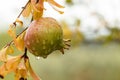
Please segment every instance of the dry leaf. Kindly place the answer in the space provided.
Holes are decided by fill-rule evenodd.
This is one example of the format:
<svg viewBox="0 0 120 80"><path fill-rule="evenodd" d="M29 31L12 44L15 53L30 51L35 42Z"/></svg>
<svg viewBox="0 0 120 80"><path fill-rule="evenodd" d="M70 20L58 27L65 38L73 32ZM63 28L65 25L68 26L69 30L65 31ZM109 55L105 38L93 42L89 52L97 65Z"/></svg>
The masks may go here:
<svg viewBox="0 0 120 80"><path fill-rule="evenodd" d="M37 12L35 11L31 14L33 15L33 19L36 20L42 17L43 13L44 12Z"/></svg>
<svg viewBox="0 0 120 80"><path fill-rule="evenodd" d="M16 37L16 28L14 24L11 24L8 31L8 33L14 40Z"/></svg>
<svg viewBox="0 0 120 80"><path fill-rule="evenodd" d="M65 13L64 12L57 9L58 8L63 8L65 7L59 4L53 0L46 0L51 6L52 8L61 14Z"/></svg>
<svg viewBox="0 0 120 80"><path fill-rule="evenodd" d="M31 5L33 12L32 10L32 15L34 20L41 18L43 14L44 6L43 5L44 1L43 0L39 0L37 4L36 1L37 0L31 0Z"/></svg>
<svg viewBox="0 0 120 80"><path fill-rule="evenodd" d="M28 75L28 70L27 70L25 65L23 61L21 61L18 66L16 70L15 71L15 80L20 80L22 78L26 80Z"/></svg>
<svg viewBox="0 0 120 80"><path fill-rule="evenodd" d="M0 61L7 61L7 57L6 50L7 52L7 47L0 50Z"/></svg>
<svg viewBox="0 0 120 80"><path fill-rule="evenodd" d="M31 76L32 76L33 80L41 80L38 75L34 72L30 64L29 59L26 59L25 65L27 69L28 69Z"/></svg>
<svg viewBox="0 0 120 80"><path fill-rule="evenodd" d="M53 9L61 14L65 13L64 12L59 10L54 6L50 4Z"/></svg>
<svg viewBox="0 0 120 80"><path fill-rule="evenodd" d="M44 7L43 2L44 4L44 0L39 0L36 4L36 0L31 0L31 4L34 10L35 8L35 10L40 12L43 11Z"/></svg>
<svg viewBox="0 0 120 80"><path fill-rule="evenodd" d="M63 8L65 7L59 4L53 0L46 0L48 3L53 5L59 8Z"/></svg>
<svg viewBox="0 0 120 80"><path fill-rule="evenodd" d="M18 50L23 51L24 51L24 37L26 32L24 31L22 34L17 37L14 41L14 43Z"/></svg>
<svg viewBox="0 0 120 80"><path fill-rule="evenodd" d="M28 17L30 15L31 11L31 4L29 2L22 13L23 17Z"/></svg>
<svg viewBox="0 0 120 80"><path fill-rule="evenodd" d="M0 75L3 79L8 73L15 71L13 70L16 70L17 67L22 58L21 59L21 55L18 56L9 58L6 63L3 64L0 68Z"/></svg>
<svg viewBox="0 0 120 80"><path fill-rule="evenodd" d="M0 52L0 61L6 62L7 60L7 55L15 52L14 51L14 50L12 46L8 46L6 47L1 49Z"/></svg>
<svg viewBox="0 0 120 80"><path fill-rule="evenodd" d="M23 27L23 22L17 18L15 22L19 24L20 27Z"/></svg>
<svg viewBox="0 0 120 80"><path fill-rule="evenodd" d="M9 46L8 46L7 50L7 54L11 54L14 53L14 49L11 45Z"/></svg>

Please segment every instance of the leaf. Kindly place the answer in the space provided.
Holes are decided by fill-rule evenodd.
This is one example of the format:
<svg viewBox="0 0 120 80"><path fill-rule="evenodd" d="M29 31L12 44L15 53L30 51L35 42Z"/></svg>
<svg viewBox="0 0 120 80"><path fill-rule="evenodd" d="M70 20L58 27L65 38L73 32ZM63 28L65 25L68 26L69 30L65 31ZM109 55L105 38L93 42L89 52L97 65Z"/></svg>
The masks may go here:
<svg viewBox="0 0 120 80"><path fill-rule="evenodd" d="M17 18L15 22L19 24L20 27L23 27L23 22Z"/></svg>
<svg viewBox="0 0 120 80"><path fill-rule="evenodd" d="M7 55L15 52L14 51L14 50L12 46L8 46L6 47L1 50L0 51L0 61L2 61L6 62L7 60Z"/></svg>
<svg viewBox="0 0 120 80"><path fill-rule="evenodd" d="M28 58L27 57L25 64L26 68L29 70L31 77L32 75L33 80L41 80L38 75L34 72L31 66Z"/></svg>
<svg viewBox="0 0 120 80"><path fill-rule="evenodd" d="M63 8L65 7L59 4L53 0L47 0L48 3L53 5L59 8Z"/></svg>
<svg viewBox="0 0 120 80"><path fill-rule="evenodd" d="M28 74L28 70L27 70L23 61L21 61L18 66L16 70L15 71L15 80L20 80L21 78L26 79L27 79Z"/></svg>
<svg viewBox="0 0 120 80"><path fill-rule="evenodd" d="M61 14L65 13L64 12L57 9L57 8L50 4L53 9Z"/></svg>
<svg viewBox="0 0 120 80"><path fill-rule="evenodd" d="M52 8L61 14L65 13L64 12L57 9L58 8L64 8L64 6L62 6L53 0L46 0L51 6Z"/></svg>
<svg viewBox="0 0 120 80"><path fill-rule="evenodd" d="M14 71L17 67L22 58L21 59L21 55L18 56L9 58L6 63L3 64L0 68L0 76L4 77L3 78L9 73Z"/></svg>
<svg viewBox="0 0 120 80"><path fill-rule="evenodd" d="M8 46L7 50L7 54L11 54L14 53L14 49L11 45L9 46Z"/></svg>
<svg viewBox="0 0 120 80"><path fill-rule="evenodd" d="M14 41L14 43L18 50L23 51L24 51L24 37L26 32L25 30L22 34L17 37Z"/></svg>
<svg viewBox="0 0 120 80"><path fill-rule="evenodd" d="M36 20L42 17L43 13L44 12L37 12L35 11L31 14L33 15L33 19Z"/></svg>
<svg viewBox="0 0 120 80"><path fill-rule="evenodd" d="M27 71L24 69L17 69L15 73L15 80L21 80L22 77L24 80L28 79L27 78Z"/></svg>
<svg viewBox="0 0 120 80"><path fill-rule="evenodd" d="M28 17L30 15L31 9L31 4L29 2L22 13L23 17Z"/></svg>
<svg viewBox="0 0 120 80"><path fill-rule="evenodd" d="M44 8L43 3L44 1L43 0L39 0L37 4L36 1L37 0L31 0L31 5L33 12L32 10L32 15L34 20L38 19L42 17Z"/></svg>
<svg viewBox="0 0 120 80"><path fill-rule="evenodd" d="M31 0L31 4L34 10L39 11L37 12L42 12L44 9L44 3L43 5L44 1L45 0L39 0L36 4L36 0Z"/></svg>
<svg viewBox="0 0 120 80"><path fill-rule="evenodd" d="M31 11L31 4L29 2L22 13L23 17L28 17L30 15Z"/></svg>
<svg viewBox="0 0 120 80"><path fill-rule="evenodd" d="M7 57L6 50L7 52L7 47L0 50L0 61L5 61L3 62L7 61Z"/></svg>
<svg viewBox="0 0 120 80"><path fill-rule="evenodd" d="M16 37L16 28L14 24L11 24L8 31L8 33L14 40Z"/></svg>

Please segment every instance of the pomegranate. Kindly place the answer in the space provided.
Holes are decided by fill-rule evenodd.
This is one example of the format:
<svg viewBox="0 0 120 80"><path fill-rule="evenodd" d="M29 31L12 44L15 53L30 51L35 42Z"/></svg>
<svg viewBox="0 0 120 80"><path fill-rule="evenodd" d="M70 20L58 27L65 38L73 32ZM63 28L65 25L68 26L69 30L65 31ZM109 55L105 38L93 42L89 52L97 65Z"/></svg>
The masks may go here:
<svg viewBox="0 0 120 80"><path fill-rule="evenodd" d="M64 43L67 42L63 40L63 31L61 27L55 19L50 17L42 17L44 18L40 18L39 20L32 21L32 22L28 28L26 32L24 40L25 44L25 46L29 51L31 53L35 55L36 56L45 58L51 53L56 50L59 50L63 52L61 53L64 53L63 49L65 48L65 44L66 45L70 46L69 45Z"/></svg>

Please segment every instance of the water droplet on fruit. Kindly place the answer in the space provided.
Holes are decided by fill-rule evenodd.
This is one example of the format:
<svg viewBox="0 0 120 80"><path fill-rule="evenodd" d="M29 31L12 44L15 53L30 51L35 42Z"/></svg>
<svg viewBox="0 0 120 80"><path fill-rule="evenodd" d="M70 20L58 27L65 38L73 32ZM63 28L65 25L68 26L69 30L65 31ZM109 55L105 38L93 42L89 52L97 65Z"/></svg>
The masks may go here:
<svg viewBox="0 0 120 80"><path fill-rule="evenodd" d="M40 58L41 57L37 56L36 59L39 60Z"/></svg>
<svg viewBox="0 0 120 80"><path fill-rule="evenodd" d="M43 58L47 58L47 55L44 55Z"/></svg>

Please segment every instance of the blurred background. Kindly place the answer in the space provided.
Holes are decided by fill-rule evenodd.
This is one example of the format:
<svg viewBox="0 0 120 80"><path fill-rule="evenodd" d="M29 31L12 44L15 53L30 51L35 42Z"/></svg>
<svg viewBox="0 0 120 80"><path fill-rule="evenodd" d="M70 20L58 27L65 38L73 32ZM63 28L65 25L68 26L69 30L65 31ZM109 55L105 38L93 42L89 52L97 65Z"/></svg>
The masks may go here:
<svg viewBox="0 0 120 80"><path fill-rule="evenodd" d="M43 79L41 80L120 80L120 11L119 6L120 0L54 0L61 4L65 6L65 10L63 8L64 14L61 15L55 11L46 3L45 4L45 8L47 9L44 14L44 16L48 16L56 18L60 23L62 25L64 34L64 38L68 38L72 40L71 42L71 46L70 50L66 51L64 55L63 55L58 51L53 52L51 55L49 55L47 59L39 58L41 59L37 60L34 55L28 54L30 57L31 64L36 73ZM0 3L0 49L8 42L11 40L11 39L7 33L7 29L8 29L10 24L15 20L17 16L20 12L27 1L28 0L2 0ZM3 80L9 80L13 79L14 75L13 73L9 75ZM28 26L29 19L23 19L22 17L20 18L24 20L24 26ZM31 77L27 80L32 80ZM16 53L21 53L17 51L16 51Z"/></svg>

